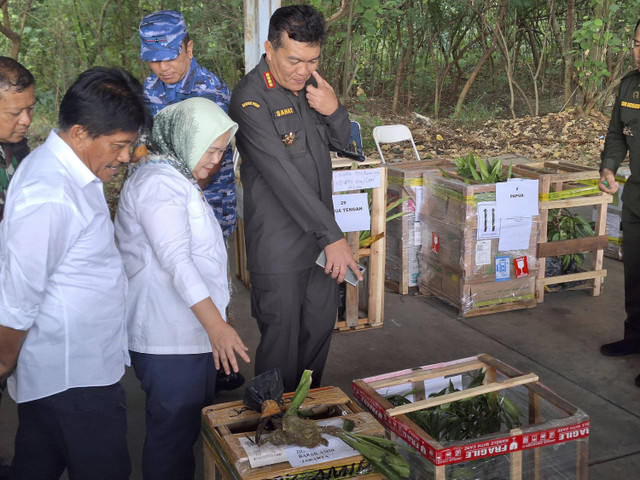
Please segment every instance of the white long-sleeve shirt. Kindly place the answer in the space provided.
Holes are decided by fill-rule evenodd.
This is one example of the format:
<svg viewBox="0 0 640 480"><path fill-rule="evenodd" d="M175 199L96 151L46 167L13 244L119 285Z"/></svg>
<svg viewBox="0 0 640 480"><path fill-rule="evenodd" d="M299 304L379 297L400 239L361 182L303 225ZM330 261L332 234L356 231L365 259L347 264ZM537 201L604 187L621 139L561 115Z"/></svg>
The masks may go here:
<svg viewBox="0 0 640 480"><path fill-rule="evenodd" d="M55 132L51 132L45 143L36 149L21 163L9 187L3 220L0 224L0 325L28 332L19 355L17 367L8 382L10 395L18 403L39 399L76 387L112 385L122 377L128 358L125 330L126 279L119 253L115 245L113 226L103 192L103 184Z"/></svg>
<svg viewBox="0 0 640 480"><path fill-rule="evenodd" d="M129 348L133 351L152 354L190 354L211 352L211 346L205 330L189 307L210 296L223 318L230 298L227 276L227 255L221 229L210 206L206 202L199 189L170 165L158 163L146 163L138 166L125 183L121 192L115 222L117 244L122 256L129 283L127 314Z"/></svg>

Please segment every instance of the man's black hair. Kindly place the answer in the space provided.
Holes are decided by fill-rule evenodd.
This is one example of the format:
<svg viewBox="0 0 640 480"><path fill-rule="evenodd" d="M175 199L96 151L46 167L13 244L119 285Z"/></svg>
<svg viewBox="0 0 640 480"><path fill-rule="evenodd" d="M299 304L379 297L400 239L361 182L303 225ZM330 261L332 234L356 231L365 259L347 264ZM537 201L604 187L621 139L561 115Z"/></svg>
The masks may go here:
<svg viewBox="0 0 640 480"><path fill-rule="evenodd" d="M28 69L14 59L6 56L0 56L0 94L5 90L12 89L18 93L22 92L30 86L34 85L35 81L33 76Z"/></svg>
<svg viewBox="0 0 640 480"><path fill-rule="evenodd" d="M634 36L635 34L635 33L638 29L638 28L640 25L640 19L639 19L636 24L634 31Z"/></svg>
<svg viewBox="0 0 640 480"><path fill-rule="evenodd" d="M315 46L322 47L325 37L325 22L323 16L314 7L307 5L293 5L279 8L275 11L270 19L268 35L268 39L272 46L276 50L282 46L282 35L285 31L289 38L295 41Z"/></svg>
<svg viewBox="0 0 640 480"><path fill-rule="evenodd" d="M125 71L120 69L101 67L94 67L82 73L64 95L59 111L59 126L62 131L66 131L74 125L81 125L94 138L103 135L110 135L116 132L136 132L142 129L151 129L152 118L143 100L143 88L139 81Z"/></svg>

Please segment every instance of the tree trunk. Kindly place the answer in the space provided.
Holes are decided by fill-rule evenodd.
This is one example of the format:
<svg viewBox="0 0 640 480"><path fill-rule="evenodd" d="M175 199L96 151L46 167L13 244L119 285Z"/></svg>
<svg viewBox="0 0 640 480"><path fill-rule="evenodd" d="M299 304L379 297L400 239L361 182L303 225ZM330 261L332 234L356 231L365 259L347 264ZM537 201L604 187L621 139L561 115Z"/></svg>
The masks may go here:
<svg viewBox="0 0 640 480"><path fill-rule="evenodd" d="M11 50L9 56L17 61L21 45L22 34L24 30L26 18L30 10L32 0L28 0L22 13L22 17L20 25L17 31L13 30L11 26L10 15L8 9L8 0L0 0L0 6L2 13L3 21L0 25L0 33L7 37L11 43Z"/></svg>
<svg viewBox="0 0 640 480"><path fill-rule="evenodd" d="M564 80L563 78L565 104L569 103L573 94L574 88L573 74L574 64L574 57L572 53L573 47L573 39L575 23L575 0L568 0L566 21L565 22L565 33L563 51L562 55L564 63Z"/></svg>
<svg viewBox="0 0 640 480"><path fill-rule="evenodd" d="M461 110L465 100L475 80L479 74L482 68L487 61L491 56L495 50L495 43L486 48L480 60L479 60L471 74L467 80L458 98L454 113L459 113Z"/></svg>
<svg viewBox="0 0 640 480"><path fill-rule="evenodd" d="M344 69L342 75L343 82L342 83L341 102L344 103L349 96L349 92L352 82L355 77L355 72L352 76L351 68L352 46L352 35L353 13L353 8L354 2L350 2L347 25L347 34L345 42L345 54ZM356 72L358 68L356 64Z"/></svg>
<svg viewBox="0 0 640 480"><path fill-rule="evenodd" d="M506 2L502 2L496 20L496 27L492 33L491 42L485 49L481 58L476 65L470 76L467 80L459 96L454 113L459 113L461 110L467 95L485 63L491 58L491 56L495 50L498 39L497 26L500 25L506 11ZM488 25L485 13L480 17L479 26L480 31L484 30L484 25Z"/></svg>
<svg viewBox="0 0 640 480"><path fill-rule="evenodd" d="M414 41L413 36L413 30L410 22L407 22L408 41L401 47L401 58L396 71L396 75L391 113L397 113L398 103L401 87L404 82L404 75L405 69L411 60L411 57L413 53L413 45ZM402 39L401 32L401 22L397 22L397 26L398 40Z"/></svg>

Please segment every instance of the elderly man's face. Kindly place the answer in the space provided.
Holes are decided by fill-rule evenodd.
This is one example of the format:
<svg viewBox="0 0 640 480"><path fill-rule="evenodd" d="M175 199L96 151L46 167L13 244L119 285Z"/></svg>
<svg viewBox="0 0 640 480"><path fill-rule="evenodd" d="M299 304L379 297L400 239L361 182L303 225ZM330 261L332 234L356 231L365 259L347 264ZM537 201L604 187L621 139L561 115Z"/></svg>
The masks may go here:
<svg viewBox="0 0 640 480"><path fill-rule="evenodd" d="M23 140L32 121L33 111L36 102L34 86L30 86L21 92L18 92L12 88L0 90L0 142L9 143L16 143Z"/></svg>
<svg viewBox="0 0 640 480"><path fill-rule="evenodd" d="M129 163L131 156L131 152L138 138L138 132L126 132L118 131L109 135L103 135L93 138L80 128L79 134L75 137L76 141L72 148L81 160L98 178L104 182L111 181L117 172L122 163Z"/></svg>

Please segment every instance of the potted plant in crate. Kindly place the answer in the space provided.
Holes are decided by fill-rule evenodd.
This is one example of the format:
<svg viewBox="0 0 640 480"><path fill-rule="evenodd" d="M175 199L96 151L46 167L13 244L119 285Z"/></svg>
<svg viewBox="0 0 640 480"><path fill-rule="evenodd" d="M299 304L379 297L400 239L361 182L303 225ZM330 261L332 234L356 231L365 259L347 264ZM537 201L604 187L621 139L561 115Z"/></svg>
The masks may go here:
<svg viewBox="0 0 640 480"><path fill-rule="evenodd" d="M547 226L547 241L551 242L560 241L593 236L594 232L590 223L577 213L573 213L566 208L549 210ZM555 276L579 272L586 257L586 253L572 253L556 257L549 257L546 259L545 276ZM579 284L579 282L567 282L562 285L566 288Z"/></svg>
<svg viewBox="0 0 640 480"><path fill-rule="evenodd" d="M513 401L505 396L494 392L444 404L430 408L407 413L408 417L434 439L439 442L452 442L481 437L498 432L505 428L509 430L521 426L520 411ZM508 459L499 456L453 465L448 477L457 480L470 480L480 478L496 478L498 472L505 470L503 463ZM405 395L392 395L387 398L394 407L412 402L407 398L412 392ZM485 372L478 369L467 388L479 387L484 384ZM436 393L429 394L429 398L441 396L459 391L450 380L449 386Z"/></svg>

